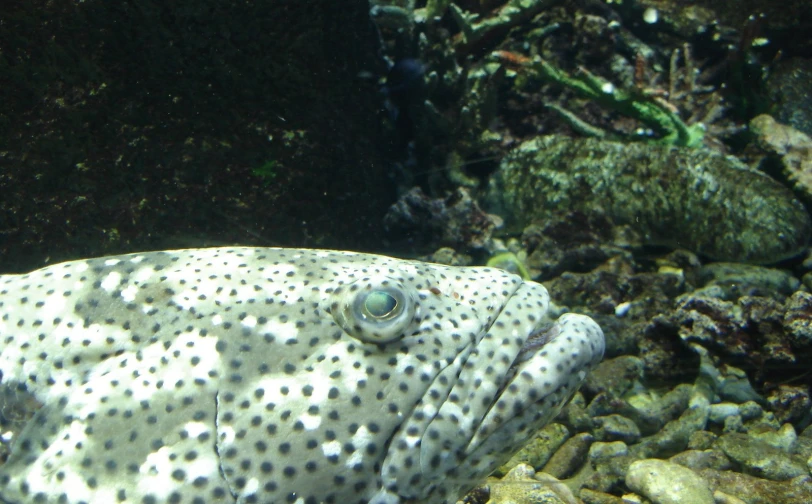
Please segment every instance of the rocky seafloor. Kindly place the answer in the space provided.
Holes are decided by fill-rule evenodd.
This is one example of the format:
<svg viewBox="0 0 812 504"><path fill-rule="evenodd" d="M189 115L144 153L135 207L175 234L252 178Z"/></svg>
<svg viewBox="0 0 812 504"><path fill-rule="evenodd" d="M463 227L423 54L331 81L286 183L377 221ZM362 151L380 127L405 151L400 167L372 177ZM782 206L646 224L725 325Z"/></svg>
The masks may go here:
<svg viewBox="0 0 812 504"><path fill-rule="evenodd" d="M715 503L806 503L812 501L812 403L809 390L809 360L812 355L812 296L788 272L760 267L718 263L701 266L691 253L681 252L663 256L656 267L644 272L619 256L587 273L565 273L545 282L558 302L593 314L607 333L608 355L562 413L488 482L463 500L468 503Z"/></svg>
<svg viewBox="0 0 812 504"><path fill-rule="evenodd" d="M598 320L607 337L607 355L564 411L494 475L460 501L467 504L608 503L807 503L812 501L812 258L809 248L812 175L810 94L797 86L801 75L809 75L809 48L797 38L807 24L797 2L778 7L752 1L738 10L725 3L639 1L623 2L494 1L490 2L376 2L404 15L380 23L391 57L416 56L426 64L425 85L408 110L413 120L412 171L405 169L400 198L383 220L394 245L437 250L424 259L451 264L482 264L503 267L546 284L559 310L585 313Z"/></svg>
<svg viewBox="0 0 812 504"><path fill-rule="evenodd" d="M503 250L489 263L530 277L544 277L558 310L586 313L598 320L607 337L607 355L561 414L485 483L461 500L467 504L592 503L812 503L812 407L809 363L812 356L812 295L797 273L812 266L812 254L796 270L703 260L686 250L639 256L601 239L598 230L565 248L552 246L560 221L542 229L527 227L521 239L491 240L491 245ZM458 264L472 260L445 247L426 259ZM573 264L580 265L587 270L573 273ZM480 222L481 216L464 222Z"/></svg>

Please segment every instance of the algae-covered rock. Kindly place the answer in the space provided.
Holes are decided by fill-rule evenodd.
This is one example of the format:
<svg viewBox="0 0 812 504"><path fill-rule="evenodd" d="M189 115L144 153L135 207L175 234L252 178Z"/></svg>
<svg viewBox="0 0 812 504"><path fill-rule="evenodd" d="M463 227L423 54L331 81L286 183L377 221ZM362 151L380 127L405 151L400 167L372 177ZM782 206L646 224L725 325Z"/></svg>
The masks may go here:
<svg viewBox="0 0 812 504"><path fill-rule="evenodd" d="M568 487L554 477L543 473L536 473L531 466L520 464L514 468L499 482L492 482L488 485L489 491L489 504L521 504L525 503L572 504L579 502Z"/></svg>
<svg viewBox="0 0 812 504"><path fill-rule="evenodd" d="M552 423L541 429L534 438L527 443L524 448L517 453L506 463L496 471L497 476L506 474L513 468L520 464L527 464L534 468L539 468L543 467L565 442L569 439L571 435L568 429L563 425L559 423Z"/></svg>
<svg viewBox="0 0 812 504"><path fill-rule="evenodd" d="M774 447L765 442L754 439L744 434L726 434L718 439L718 445L730 459L741 466L741 472L755 476L775 481L783 481L809 474L805 463L783 450Z"/></svg>
<svg viewBox="0 0 812 504"><path fill-rule="evenodd" d="M800 348L807 348L812 347L812 295L806 292L798 291L788 301L783 323L784 328L794 345Z"/></svg>
<svg viewBox="0 0 812 504"><path fill-rule="evenodd" d="M767 155L767 163L762 162L762 166L766 166L765 170L769 170L770 162L777 162L782 175L805 202L812 202L812 138L803 132L788 125L780 123L768 115L762 114L751 120L749 124L750 131L756 138L756 143Z"/></svg>
<svg viewBox="0 0 812 504"><path fill-rule="evenodd" d="M734 300L744 296L756 296L771 297L782 300L787 296L792 295L800 286L800 281L788 271L754 265L720 262L703 265L699 270L699 280L707 292L707 287L716 287L724 300Z"/></svg>
<svg viewBox="0 0 812 504"><path fill-rule="evenodd" d="M709 483L712 490L736 497L749 504L807 504L812 501L812 476L800 476L791 480L778 482L764 479L733 471L710 469L699 470L700 476Z"/></svg>
<svg viewBox="0 0 812 504"><path fill-rule="evenodd" d="M579 433L565 441L544 466L542 470L546 473L561 479L572 476L585 461L591 445L595 439L590 433Z"/></svg>
<svg viewBox="0 0 812 504"><path fill-rule="evenodd" d="M626 144L593 138L577 139L559 136L546 136L526 141L506 156L491 183L488 200L491 210L502 214L512 227L522 227L564 212L602 212L618 224L635 225L647 243L688 249L715 259L739 262L770 263L798 254L807 244L812 228L809 215L788 189L764 174L748 167L734 158L703 149L685 149L644 143Z"/></svg>

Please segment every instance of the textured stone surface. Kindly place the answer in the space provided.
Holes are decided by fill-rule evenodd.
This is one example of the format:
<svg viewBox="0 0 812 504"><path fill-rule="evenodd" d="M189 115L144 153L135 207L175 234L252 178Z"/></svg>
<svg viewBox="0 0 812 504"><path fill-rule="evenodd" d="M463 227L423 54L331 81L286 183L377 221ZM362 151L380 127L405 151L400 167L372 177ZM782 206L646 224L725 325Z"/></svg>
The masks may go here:
<svg viewBox="0 0 812 504"><path fill-rule="evenodd" d="M788 271L754 265L734 263L715 262L701 267L699 271L699 280L704 287L717 287L724 300L735 300L742 296L760 296L767 297L774 295L781 300L786 296L793 294L800 286L800 281Z"/></svg>
<svg viewBox="0 0 812 504"><path fill-rule="evenodd" d="M748 504L809 504L812 500L812 476L800 476L789 481L777 482L759 478L733 471L722 471L714 469L704 469L698 472L709 484L711 489L715 491L720 491L738 498Z"/></svg>
<svg viewBox="0 0 812 504"><path fill-rule="evenodd" d="M543 473L536 473L529 465L521 464L510 471L501 481L489 484L490 498L487 504L521 504L534 503L557 504L575 504L579 502L568 487L551 475Z"/></svg>
<svg viewBox="0 0 812 504"><path fill-rule="evenodd" d="M546 426L503 466L495 472L498 474L505 474L519 464L527 464L534 468L539 469L543 467L550 459L553 455L571 435L566 427L559 423L553 423Z"/></svg>
<svg viewBox="0 0 812 504"><path fill-rule="evenodd" d="M808 135L812 135L812 99L808 91L809 82L812 77L812 61L807 57L787 58L777 63L767 82L769 96L772 101L772 113L778 121L792 126ZM807 29L806 33L807 45L809 37Z"/></svg>
<svg viewBox="0 0 812 504"><path fill-rule="evenodd" d="M783 322L784 328L788 332L794 343L799 347L812 347L812 294L798 290L787 302L787 308Z"/></svg>
<svg viewBox="0 0 812 504"><path fill-rule="evenodd" d="M624 144L596 139L577 139L555 136L548 136L528 140L515 149L503 160L488 197L491 210L504 216L510 225L521 228L530 223L542 222L559 212L581 211L587 215L599 210L616 223L634 225L649 243L688 249L715 259L739 262L773 262L798 254L808 242L811 228L809 215L788 189L762 173L752 170L736 159L701 149L682 149L642 143Z"/></svg>
<svg viewBox="0 0 812 504"><path fill-rule="evenodd" d="M808 475L808 470L804 461L798 460L790 454L765 442L743 434L730 433L721 436L717 442L720 449L733 461L741 466L744 473L763 478L776 481L783 481L804 475Z"/></svg>
<svg viewBox="0 0 812 504"><path fill-rule="evenodd" d="M629 487L636 492L643 495L655 504L680 504L684 503L701 504L714 504L713 495L705 482L692 470L674 463L656 459L646 459L632 463L627 473L626 482Z"/></svg>
<svg viewBox="0 0 812 504"><path fill-rule="evenodd" d="M767 162L761 164L766 169L770 169L774 163L780 167L781 174L808 205L812 200L812 137L792 127L778 122L768 115L762 114L751 120L749 124L750 131L756 136L757 145L767 153ZM812 118L807 118L811 123Z"/></svg>
<svg viewBox="0 0 812 504"><path fill-rule="evenodd" d="M569 476L583 464L590 447L595 438L589 433L580 433L568 439L555 453L543 468L544 472L558 478L565 478Z"/></svg>

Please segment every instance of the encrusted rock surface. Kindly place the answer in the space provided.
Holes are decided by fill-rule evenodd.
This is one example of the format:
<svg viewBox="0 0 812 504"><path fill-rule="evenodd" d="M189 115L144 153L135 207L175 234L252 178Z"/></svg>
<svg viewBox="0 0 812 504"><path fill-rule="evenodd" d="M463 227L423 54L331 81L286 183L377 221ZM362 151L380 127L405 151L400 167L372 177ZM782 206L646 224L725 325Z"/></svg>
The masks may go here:
<svg viewBox="0 0 812 504"><path fill-rule="evenodd" d="M666 461L655 459L646 459L637 461L631 464L626 475L626 483L633 490L645 496L656 504L677 504L689 502L693 504L714 504L713 495L708 486L700 477L691 470L681 465Z"/></svg>
<svg viewBox="0 0 812 504"><path fill-rule="evenodd" d="M586 504L706 502L720 504L807 504L812 501L812 392L807 364L811 357L812 297L797 280L797 271L726 263L702 265L686 252L657 258L658 273L620 254L587 273L565 273L547 282L560 309L592 311L606 330L609 356L597 367L564 411L521 454L521 461L558 477ZM526 504L536 502L527 493L521 500L512 495L505 503ZM513 460L503 468L503 473L519 460Z"/></svg>
<svg viewBox="0 0 812 504"><path fill-rule="evenodd" d="M778 122L771 116L763 114L756 117L749 122L750 130L756 137L757 145L769 154L767 160L775 162L780 165L781 174L807 203L812 202L812 137L792 127Z"/></svg>
<svg viewBox="0 0 812 504"><path fill-rule="evenodd" d="M683 248L719 260L760 263L771 263L799 254L808 242L812 228L809 215L788 189L762 173L751 169L736 159L703 149L686 149L639 143L625 144L592 138L576 139L558 136L545 136L525 141L504 159L497 175L491 182L489 209L504 216L510 225L521 228L531 223L544 221L557 213L578 211L588 215L600 211L615 223L634 225L647 243Z"/></svg>

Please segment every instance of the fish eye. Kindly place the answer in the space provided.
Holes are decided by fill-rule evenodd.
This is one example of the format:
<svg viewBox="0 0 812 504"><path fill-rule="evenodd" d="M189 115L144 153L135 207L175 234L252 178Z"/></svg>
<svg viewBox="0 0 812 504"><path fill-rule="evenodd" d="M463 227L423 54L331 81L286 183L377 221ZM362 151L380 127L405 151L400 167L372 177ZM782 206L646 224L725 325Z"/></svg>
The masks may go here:
<svg viewBox="0 0 812 504"><path fill-rule="evenodd" d="M388 343L402 338L415 320L415 303L410 291L395 280L386 278L367 278L353 283L343 290L338 301L332 309L333 317L346 333L359 340L370 343Z"/></svg>
<svg viewBox="0 0 812 504"><path fill-rule="evenodd" d="M396 297L401 297L400 293L396 292L391 293L384 290L375 290L363 296L359 296L359 301L363 302L361 313L366 318L372 318L378 320L386 320L396 316L403 307Z"/></svg>

